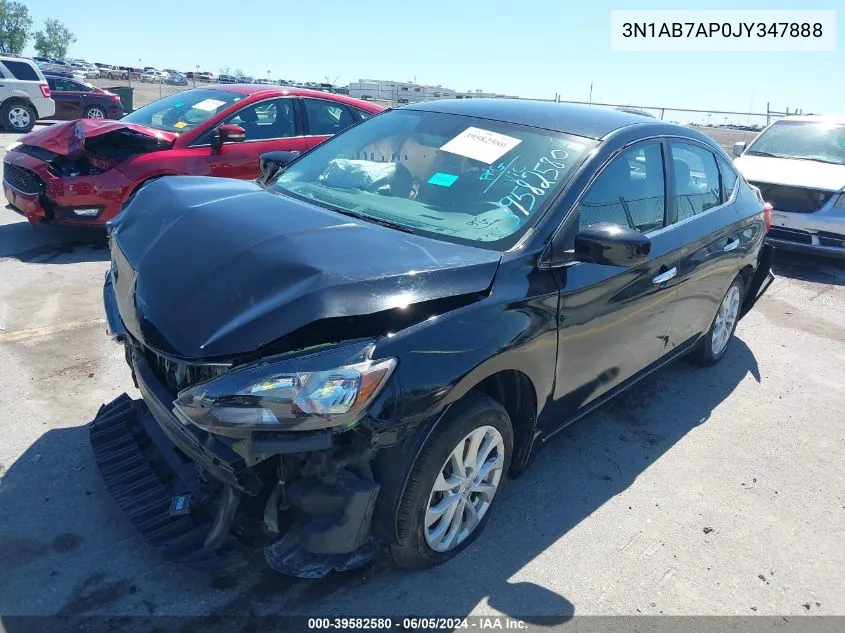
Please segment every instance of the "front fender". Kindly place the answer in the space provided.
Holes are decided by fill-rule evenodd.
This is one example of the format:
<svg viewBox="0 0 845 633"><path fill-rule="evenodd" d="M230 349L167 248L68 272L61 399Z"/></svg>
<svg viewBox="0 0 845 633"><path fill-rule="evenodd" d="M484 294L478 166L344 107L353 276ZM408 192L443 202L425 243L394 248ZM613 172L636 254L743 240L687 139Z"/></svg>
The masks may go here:
<svg viewBox="0 0 845 633"><path fill-rule="evenodd" d="M516 370L526 375L533 385L536 396L535 411L539 414L553 388L557 349L557 287L542 294L525 298L525 278L513 288L507 279L508 271L500 271L492 292L479 301L427 320L380 340L377 346L378 356L394 356L399 362L392 378L398 395L393 415L375 419L384 426L413 424L439 414L450 404L458 400L487 378L501 371ZM522 299L507 300L518 293L524 294Z"/></svg>

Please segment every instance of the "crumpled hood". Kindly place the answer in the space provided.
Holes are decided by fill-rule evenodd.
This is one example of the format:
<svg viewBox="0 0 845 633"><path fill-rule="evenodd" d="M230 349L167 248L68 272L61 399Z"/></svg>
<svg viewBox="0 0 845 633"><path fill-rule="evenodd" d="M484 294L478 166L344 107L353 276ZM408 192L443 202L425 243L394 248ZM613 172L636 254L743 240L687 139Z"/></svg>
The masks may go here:
<svg viewBox="0 0 845 633"><path fill-rule="evenodd" d="M179 134L154 129L141 125L122 122L118 120L94 119L81 119L43 127L31 132L20 139L21 144L39 147L60 155L71 156L84 152L84 145L86 140L114 132L125 131L158 140L163 144L172 144Z"/></svg>
<svg viewBox="0 0 845 633"><path fill-rule="evenodd" d="M747 180L751 181L831 191L838 191L845 187L845 165L837 165L816 161L789 159L749 155L743 155L734 161L735 165Z"/></svg>
<svg viewBox="0 0 845 633"><path fill-rule="evenodd" d="M307 324L320 319L368 314L430 300L484 291L490 286L502 255L498 252L435 240L360 221L318 207L268 192L254 182L190 176L166 177L143 187L112 227L111 236L115 294L123 322L134 337L161 352L188 359L232 356L251 352Z"/></svg>

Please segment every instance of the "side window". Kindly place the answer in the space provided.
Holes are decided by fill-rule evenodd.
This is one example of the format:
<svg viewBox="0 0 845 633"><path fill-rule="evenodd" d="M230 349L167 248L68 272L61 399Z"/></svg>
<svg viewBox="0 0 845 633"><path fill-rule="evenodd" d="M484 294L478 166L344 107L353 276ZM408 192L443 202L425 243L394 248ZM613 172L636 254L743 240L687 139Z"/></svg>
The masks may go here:
<svg viewBox="0 0 845 633"><path fill-rule="evenodd" d="M645 232L662 227L664 223L665 195L665 185L662 149L658 142L632 148L616 158L605 168L579 203L579 230L585 230L589 225L604 222L627 226Z"/></svg>
<svg viewBox="0 0 845 633"><path fill-rule="evenodd" d="M678 142L670 142L671 164L674 170L678 221L700 214L721 203L719 174L715 157L709 150L696 145Z"/></svg>
<svg viewBox="0 0 845 633"><path fill-rule="evenodd" d="M718 163L721 176L722 188L722 202L727 202L731 197L736 186L738 176L731 163L720 157L718 159Z"/></svg>
<svg viewBox="0 0 845 633"><path fill-rule="evenodd" d="M284 98L264 101L244 107L228 118L225 122L241 126L246 132L245 141L277 139L296 136L293 98Z"/></svg>
<svg viewBox="0 0 845 633"><path fill-rule="evenodd" d="M371 117L372 113L359 109L355 108L356 111L361 120L365 120Z"/></svg>
<svg viewBox="0 0 845 633"><path fill-rule="evenodd" d="M55 91L58 90L57 85L57 80L51 77L47 77L46 79L49 87L51 91Z"/></svg>
<svg viewBox="0 0 845 633"><path fill-rule="evenodd" d="M16 79L20 80L39 81L40 78L34 67L29 63L21 61L15 61L7 60L3 63Z"/></svg>
<svg viewBox="0 0 845 633"><path fill-rule="evenodd" d="M306 98L303 101L310 126L310 135L333 135L352 125L356 122L351 112L344 105L323 100Z"/></svg>

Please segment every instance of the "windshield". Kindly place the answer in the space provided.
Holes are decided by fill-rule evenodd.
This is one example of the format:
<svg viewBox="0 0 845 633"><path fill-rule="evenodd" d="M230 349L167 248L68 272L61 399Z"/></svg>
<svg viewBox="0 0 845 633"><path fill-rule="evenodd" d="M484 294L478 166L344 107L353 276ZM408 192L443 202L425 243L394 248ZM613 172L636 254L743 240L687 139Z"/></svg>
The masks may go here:
<svg viewBox="0 0 845 633"><path fill-rule="evenodd" d="M194 128L228 108L232 104L242 99L241 95L225 91L212 89L196 89L177 93L153 102L123 117L121 121L148 126L159 130L175 132L186 132Z"/></svg>
<svg viewBox="0 0 845 633"><path fill-rule="evenodd" d="M845 125L836 125L817 122L779 121L766 130L751 144L746 153L752 155L757 155L814 160L839 164L845 164Z"/></svg>
<svg viewBox="0 0 845 633"><path fill-rule="evenodd" d="M332 209L437 238L504 250L513 245L549 204L597 141L545 130L465 116L409 110L396 110L375 116L322 144L295 162L274 182L271 189Z"/></svg>

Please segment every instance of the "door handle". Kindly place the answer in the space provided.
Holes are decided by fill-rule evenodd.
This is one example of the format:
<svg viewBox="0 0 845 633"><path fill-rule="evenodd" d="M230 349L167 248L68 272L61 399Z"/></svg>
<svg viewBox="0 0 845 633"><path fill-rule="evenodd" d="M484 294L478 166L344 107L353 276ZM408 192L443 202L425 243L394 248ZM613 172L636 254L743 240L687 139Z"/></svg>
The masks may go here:
<svg viewBox="0 0 845 633"><path fill-rule="evenodd" d="M664 272L659 274L653 278L653 284L662 284L674 278L677 274L677 267L674 267Z"/></svg>
<svg viewBox="0 0 845 633"><path fill-rule="evenodd" d="M735 249L739 246L739 240L736 238L732 238L723 248L724 251L727 252L733 251Z"/></svg>

